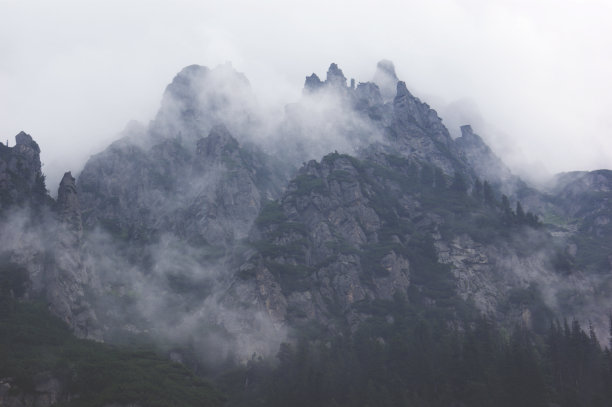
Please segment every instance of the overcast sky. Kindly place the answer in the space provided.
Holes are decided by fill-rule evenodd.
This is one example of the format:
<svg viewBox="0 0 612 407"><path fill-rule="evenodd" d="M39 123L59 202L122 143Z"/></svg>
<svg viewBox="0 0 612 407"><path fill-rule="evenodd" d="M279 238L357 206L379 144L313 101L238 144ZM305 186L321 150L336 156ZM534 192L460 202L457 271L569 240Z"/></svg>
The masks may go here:
<svg viewBox="0 0 612 407"><path fill-rule="evenodd" d="M415 95L435 108L453 133L458 125L471 122L474 128L516 172L546 173L582 169L612 168L612 0L492 0L264 1L205 0L193 1L58 1L0 0L0 139L13 145L15 134L24 129L40 143L49 190L55 190L62 172L70 170L77 174L88 156L103 149L132 118L147 124L157 110L164 87L183 66L196 63L210 67L229 61L248 77L254 89L265 102L294 101L299 95L306 75L315 72L323 77L330 62L337 62L347 76L363 82L372 78L377 60L384 58L394 61L398 75Z"/></svg>

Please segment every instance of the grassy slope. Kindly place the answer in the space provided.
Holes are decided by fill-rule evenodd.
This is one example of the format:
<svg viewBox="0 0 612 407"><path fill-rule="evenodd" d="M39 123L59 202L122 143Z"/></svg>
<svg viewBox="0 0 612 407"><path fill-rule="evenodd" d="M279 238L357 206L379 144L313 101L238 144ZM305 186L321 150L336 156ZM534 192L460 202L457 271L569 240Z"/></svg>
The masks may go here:
<svg viewBox="0 0 612 407"><path fill-rule="evenodd" d="M4 296L0 300L0 378L13 378L13 384L26 393L34 392L34 378L41 373L48 373L60 380L66 393L77 398L60 406L101 406L111 403L129 404L134 403L145 406L215 406L223 404L223 397L212 386L182 366L164 359L149 349L119 348L104 344L74 338L62 322L50 315L42 304L19 302Z"/></svg>

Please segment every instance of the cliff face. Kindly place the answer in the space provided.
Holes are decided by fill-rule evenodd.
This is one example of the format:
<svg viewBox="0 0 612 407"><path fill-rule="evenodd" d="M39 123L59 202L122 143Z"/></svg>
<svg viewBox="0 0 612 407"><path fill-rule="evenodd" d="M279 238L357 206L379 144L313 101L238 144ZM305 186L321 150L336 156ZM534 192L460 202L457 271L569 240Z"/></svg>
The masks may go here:
<svg viewBox="0 0 612 407"><path fill-rule="evenodd" d="M161 233L170 232L186 240L222 246L245 235L251 222L257 214L262 199L274 199L288 178L276 160L248 141L255 131L248 131L249 127L256 128L257 110L247 79L227 64L212 69L196 65L184 68L166 88L159 111L148 127L141 132L132 132L89 160L79 177L78 186L85 227L89 229L99 226L122 238L153 242Z"/></svg>
<svg viewBox="0 0 612 407"><path fill-rule="evenodd" d="M59 402L66 402L71 399L65 392L59 379L49 374L41 374L33 379L34 385L34 392L26 392L13 384L12 379L8 378L0 379L0 400L3 406L14 407L49 407Z"/></svg>
<svg viewBox="0 0 612 407"><path fill-rule="evenodd" d="M612 195L612 171L608 170L599 170L588 172L574 172L559 174L556 178L556 183L552 192L559 205L567 216L574 218L586 218L587 228L596 234L598 233L597 226L602 226L610 224L610 199ZM602 229L599 233L603 233Z"/></svg>
<svg viewBox="0 0 612 407"><path fill-rule="evenodd" d="M207 134L214 125L224 124L234 134L242 137L252 132L252 128L257 124L257 105L249 83L244 75L234 70L230 63L210 69L204 66L194 65L188 66L179 72L165 90L159 111L148 129L149 135L155 140L181 137L194 142Z"/></svg>
<svg viewBox="0 0 612 407"><path fill-rule="evenodd" d="M500 158L496 156L480 136L474 133L471 125L465 125L461 127L461 137L454 140L455 145L465 157L470 166L475 170L479 177L499 186L511 186L519 181L518 177L513 176L511 172L501 160Z"/></svg>
<svg viewBox="0 0 612 407"><path fill-rule="evenodd" d="M96 318L85 296L85 290L96 287L82 262L82 228L74 178L67 172L60 185L57 204L46 192L39 155L40 150L36 142L26 133L22 132L16 136L16 144L13 148L2 147L0 153L0 174L3 202L2 212L3 220L0 226L0 240L2 249L3 268L25 270L25 289L21 294L27 298L44 298L52 312L64 320L78 336L96 339L100 337L96 327Z"/></svg>
<svg viewBox="0 0 612 407"><path fill-rule="evenodd" d="M257 150L242 147L224 126L217 126L212 129L209 135L192 144L178 139L165 140L146 149L130 144L129 140L117 143L88 162L79 179L78 188L86 227L102 226L118 237L143 241L153 241L162 234L169 232L187 240L221 247L245 236L252 221L259 211L262 199L273 199L279 192L285 175L275 170L273 160Z"/></svg>
<svg viewBox="0 0 612 407"><path fill-rule="evenodd" d="M239 74L225 66L211 70L195 66L184 69L167 89L157 118L142 134L126 136L89 160L79 177L77 186L83 219L86 246L91 249L85 262L101 280L101 294L96 297L98 315L110 336L153 331L172 342L192 341L197 343L210 341L226 343L216 353L207 351L215 362L223 360L230 349L240 348L240 357L250 357L254 351L272 350L269 332L276 330L268 319L241 306L227 308L218 300L233 278L230 268L264 202L278 198L290 175L290 166L277 157L264 153L236 123L246 116L236 111L236 120L228 119L233 107L245 108L233 98L236 94L232 84L249 85ZM246 328L251 322L263 326L260 333ZM228 80L215 86L220 75ZM185 335L178 340L176 332L185 331Z"/></svg>
<svg viewBox="0 0 612 407"><path fill-rule="evenodd" d="M24 132L20 132L15 138L16 143L12 148L0 143L0 211L14 205L33 205L38 206L48 203L48 198L43 175L41 170L40 149L38 145L32 138L32 137Z"/></svg>
<svg viewBox="0 0 612 407"><path fill-rule="evenodd" d="M263 208L251 236L252 245L259 251L240 268L240 279L234 289L241 292L252 283L250 296L273 317L288 324L315 321L333 330L340 328L347 322L355 328L361 317L355 305L378 299L391 301L396 293L405 293L410 283L410 266L402 243L406 237L402 234L380 236L382 232L397 215L385 212L391 218L385 219L374 208L382 204L382 210L390 209L381 200L383 192L390 192L399 185L386 186L384 180L368 172L368 162L362 162L349 156L333 154L319 162L310 161L288 185L287 190L281 199ZM399 199L406 199L405 206L410 205L411 199L398 193L389 198L391 207Z"/></svg>
<svg viewBox="0 0 612 407"><path fill-rule="evenodd" d="M94 292L99 289L97 280L86 267L83 260L84 254L80 205L76 190L76 181L69 171L63 177L60 183L56 207L57 226L55 228L55 236L52 240L48 270L45 278L46 282L45 295L50 304L51 311L65 320L77 336L93 339L101 340L101 333L100 328L97 324L97 319L87 296L87 291Z"/></svg>
<svg viewBox="0 0 612 407"><path fill-rule="evenodd" d="M608 286L612 269L612 172L608 170L599 170L588 172L575 172L560 174L556 177L556 183L551 192L552 196L551 200L557 208L556 214L559 220L558 230L554 233L566 236L568 243L567 252L572 263L591 274L598 275L601 280L597 292L598 302L604 307L608 306Z"/></svg>
<svg viewBox="0 0 612 407"><path fill-rule="evenodd" d="M374 144L388 153L419 161L428 162L438 167L449 176L459 171L473 178L473 171L466 159L456 146L435 110L410 93L404 82L398 80L393 65L390 61L381 61L372 82L364 82L348 85L345 76L336 64L331 64L325 81L321 81L314 73L306 79L303 97L299 102L288 107L281 131L289 143L296 143L300 161L318 159L333 150L358 156ZM301 147L300 140L309 139L316 143L316 148L309 146Z"/></svg>
<svg viewBox="0 0 612 407"><path fill-rule="evenodd" d="M495 316L506 324L521 321L538 327L555 314L594 315L588 308L605 303L612 250L608 245L610 176L606 171L563 175L550 195L527 188L468 126L462 127L462 136L454 141L435 111L411 94L388 61L381 61L373 82L350 83L336 63L331 65L323 82L315 73L307 78L301 100L289 107L275 125L264 125L244 76L225 66L212 69L193 65L182 70L166 89L158 115L147 128L132 131L89 160L76 182L69 172L62 179L56 203L45 192L36 142L22 132L13 148L0 146L0 185L6 217L1 236L6 258L28 270L28 296L44 296L53 312L67 322L78 335L88 337L152 334L178 347L205 354L216 362L235 352L243 360L255 353L273 354L288 332L314 325L329 333L349 332L396 301L409 301L417 311L437 307L459 321L467 309ZM14 216L9 209L21 204L32 209ZM537 211L551 223L543 226L529 210Z"/></svg>
<svg viewBox="0 0 612 407"><path fill-rule="evenodd" d="M314 323L329 331L356 330L362 322L379 312L382 304L406 298L418 307L439 307L461 319L462 300L481 312L510 325L520 322L541 329L558 309L559 297L571 290L576 299L592 295L596 284L581 274L568 275L556 261L562 254L563 241L556 240L546 231L517 223L516 213L511 215L472 196L458 186L458 178L447 177L416 160L410 160L374 151L364 159L338 154L328 155L319 162L311 161L302 168L279 200L264 207L256 221L249 240L256 251L238 270L238 278L224 300L231 302L236 298L247 299L275 320L290 326L302 326ZM597 324L606 324L598 313Z"/></svg>

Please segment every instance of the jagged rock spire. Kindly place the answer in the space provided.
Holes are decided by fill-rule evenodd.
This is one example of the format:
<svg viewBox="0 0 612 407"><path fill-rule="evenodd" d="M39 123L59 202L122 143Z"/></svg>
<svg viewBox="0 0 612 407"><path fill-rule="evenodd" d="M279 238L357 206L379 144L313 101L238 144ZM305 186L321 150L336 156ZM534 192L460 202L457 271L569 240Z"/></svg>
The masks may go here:
<svg viewBox="0 0 612 407"><path fill-rule="evenodd" d="M16 204L20 205L31 204L38 207L43 204L48 198L45 183L45 178L42 173L40 155L40 149L38 145L29 134L22 131L14 137L16 142L13 147L4 146L3 142L1 147L2 155L0 158L0 210L5 207Z"/></svg>
<svg viewBox="0 0 612 407"><path fill-rule="evenodd" d="M311 75L306 77L305 83L304 86L304 91L308 92L312 92L317 90L321 88L323 85L323 83L318 76L314 73Z"/></svg>
<svg viewBox="0 0 612 407"><path fill-rule="evenodd" d="M68 229L74 233L79 240L82 234L82 225L80 205L77 194L76 181L69 170L64 175L60 183L57 201L58 211L61 221L65 224Z"/></svg>
<svg viewBox="0 0 612 407"><path fill-rule="evenodd" d="M468 125L464 125L460 126L460 128L462 136L473 136L474 134L471 125L467 124Z"/></svg>
<svg viewBox="0 0 612 407"><path fill-rule="evenodd" d="M209 158L219 158L222 154L223 151L232 151L238 149L238 142L224 125L220 124L221 125L215 125L211 130L208 137L199 140L197 144L197 154Z"/></svg>
<svg viewBox="0 0 612 407"><path fill-rule="evenodd" d="M16 135L15 139L16 141L16 145L20 145L29 147L33 149L36 153L40 153L40 149L38 145L29 134L28 134L23 131L20 132L20 133Z"/></svg>
<svg viewBox="0 0 612 407"><path fill-rule="evenodd" d="M406 85L404 81L401 81L397 82L395 99L399 99L405 96L411 96L410 92L408 90Z"/></svg>
<svg viewBox="0 0 612 407"><path fill-rule="evenodd" d="M347 80L342 71L336 63L331 63L329 68L327 72L326 83L333 85L345 87L347 86L346 83Z"/></svg>
<svg viewBox="0 0 612 407"><path fill-rule="evenodd" d="M249 83L245 75L235 70L231 64L227 63L211 69L203 66L195 65L188 66L179 72L165 90L161 105L156 117L151 126L151 131L154 136L165 138L173 138L179 135L186 139L197 140L201 134L206 133L215 123L224 123L236 133L240 134L244 130L248 129L251 119L256 113L256 102Z"/></svg>
<svg viewBox="0 0 612 407"><path fill-rule="evenodd" d="M35 169L37 173L41 173L40 150L39 145L35 142L31 136L23 131L22 131L14 137L16 142L14 149L19 153L27 157L34 165Z"/></svg>
<svg viewBox="0 0 612 407"><path fill-rule="evenodd" d="M304 93L308 93L315 92L324 87L331 87L337 89L348 89L347 84L347 79L344 75L343 72L336 63L331 63L326 74L326 80L323 81L314 73L306 77L304 88ZM350 89L355 89L355 81L351 79L351 85Z"/></svg>
<svg viewBox="0 0 612 407"><path fill-rule="evenodd" d="M385 100L392 100L395 95L396 87L399 80L396 74L394 65L391 61L387 60L382 60L378 62L376 71L372 80L375 84L376 83L381 91L381 94Z"/></svg>

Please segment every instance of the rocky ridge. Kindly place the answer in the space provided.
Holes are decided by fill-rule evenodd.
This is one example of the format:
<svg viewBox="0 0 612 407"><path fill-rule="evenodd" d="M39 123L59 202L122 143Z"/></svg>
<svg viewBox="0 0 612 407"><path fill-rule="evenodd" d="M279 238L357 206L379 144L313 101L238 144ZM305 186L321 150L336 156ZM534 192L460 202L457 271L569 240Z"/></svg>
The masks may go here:
<svg viewBox="0 0 612 407"><path fill-rule="evenodd" d="M82 227L75 180L69 172L65 174L59 187L57 203L48 195L41 170L40 150L37 144L28 134L21 132L16 137L15 148L2 147L0 159L1 178L5 181L2 186L5 200L3 210L3 224L0 230L0 240L2 249L3 267L8 270L18 268L26 271L24 298L44 298L52 312L66 322L77 336L100 340L100 333L95 314L85 294L86 289L96 289L94 280L85 268L82 258Z"/></svg>
<svg viewBox="0 0 612 407"><path fill-rule="evenodd" d="M557 237L524 222L525 214L514 198L499 199L504 186L521 184L468 125L462 128L462 136L454 141L435 110L412 95L388 61L380 62L374 81L350 85L339 66L332 63L323 82L314 74L307 77L302 100L288 107L284 118L261 148L252 143L259 119L245 77L227 66L211 69L193 65L180 72L166 90L159 113L149 126L116 142L89 160L76 182L69 172L64 177L44 234L38 228L16 239L21 243L11 249L12 261L27 266L34 293L44 289L53 309L81 336L99 337L90 300L106 313L99 324L143 334L153 327L159 332L206 322L244 346L246 356L263 351L270 332L281 342L285 328L317 324L328 332L353 331L382 305L404 297L423 307L440 306L458 318L462 304L471 302L479 311L505 318L548 315L569 291L577 300L565 303L569 308L598 285L580 273L588 269L602 270L602 264L585 264L585 243ZM595 194L582 205L596 215L587 230L597 236L607 234L607 172L568 176L547 199L559 215L571 217L584 213L579 207L563 205L588 190ZM19 157L5 161L0 168L16 168L18 161L31 162L27 185L35 185L41 178L37 147L28 135L18 137ZM189 318L160 322L163 310L188 310ZM476 187L478 178L500 184L486 196ZM34 243L38 237L57 233L52 245ZM531 301L515 301L516 295L535 289ZM542 290L544 281L553 281L560 290ZM122 307L128 307L132 321L121 320ZM293 166L302 159L309 159L294 175ZM519 242L531 240L538 243L528 247ZM147 294L147 289L155 293L155 302ZM341 152L329 154L338 145ZM8 157L8 146L0 151Z"/></svg>
<svg viewBox="0 0 612 407"><path fill-rule="evenodd" d="M257 251L239 268L239 278L227 298L249 298L250 303L265 311L275 320L292 326L315 323L334 333L346 325L353 331L369 317L380 301L394 302L399 294L422 304L437 304L442 307L459 307L456 296L473 304L479 311L511 324L521 319L533 326L546 324L562 290L574 290L579 296L594 292L596 285L579 275L568 277L560 274L560 266L552 261L559 252L559 245L546 231L511 225L507 235L501 228L509 227L502 211L479 201L456 187L457 181L440 174L437 182L428 165L378 152L363 160L337 153L326 156L319 162L311 161L302 168L279 200L263 208L250 239ZM530 299L513 304L519 294L535 290ZM558 288L538 291L549 284Z"/></svg>
<svg viewBox="0 0 612 407"><path fill-rule="evenodd" d="M302 100L288 107L286 117L279 131L289 143L296 143L292 150L303 152L292 159L298 162L317 159L334 150L360 157L362 150L371 148L372 144L377 144L387 152L434 164L451 177L456 171L465 174L471 179L476 176L435 110L411 94L404 83L397 78L393 64L389 61L380 61L373 81L347 85L346 77L336 64L330 64L325 81L321 81L315 73L306 78ZM317 144L317 148L304 147L303 139L308 139ZM320 138L319 133L327 135Z"/></svg>
<svg viewBox="0 0 612 407"><path fill-rule="evenodd" d="M44 176L41 169L40 152L40 148L30 135L22 131L15 138L15 144L12 148L0 143L0 211L14 205L25 205L38 206L48 203Z"/></svg>

